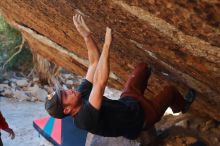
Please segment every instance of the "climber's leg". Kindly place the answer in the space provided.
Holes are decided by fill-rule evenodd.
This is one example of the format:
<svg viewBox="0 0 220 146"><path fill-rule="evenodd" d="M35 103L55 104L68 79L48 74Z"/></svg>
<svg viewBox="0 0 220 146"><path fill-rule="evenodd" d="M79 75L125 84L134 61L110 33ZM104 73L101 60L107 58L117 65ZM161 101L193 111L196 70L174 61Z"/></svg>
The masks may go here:
<svg viewBox="0 0 220 146"><path fill-rule="evenodd" d="M151 69L148 65L144 63L141 63L137 65L134 71L133 71L125 85L121 95L121 97L124 97L129 96L137 98L141 96L143 96L145 90L147 86L147 83L151 73Z"/></svg>
<svg viewBox="0 0 220 146"><path fill-rule="evenodd" d="M183 97L175 87L171 86L167 86L154 98L150 100L145 98L142 99L145 99L141 101L141 105L145 112L145 118L146 126L149 127L150 127L160 120L163 115L168 107L171 107L174 113L180 112L184 109L185 103L185 101Z"/></svg>

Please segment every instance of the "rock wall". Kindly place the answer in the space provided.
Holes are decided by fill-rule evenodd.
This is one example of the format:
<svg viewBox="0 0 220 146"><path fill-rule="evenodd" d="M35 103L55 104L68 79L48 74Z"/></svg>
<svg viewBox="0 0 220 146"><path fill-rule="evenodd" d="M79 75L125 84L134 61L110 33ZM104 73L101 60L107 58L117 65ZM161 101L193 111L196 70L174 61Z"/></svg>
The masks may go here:
<svg viewBox="0 0 220 146"><path fill-rule="evenodd" d="M206 1L208 0L169 0L165 1L161 0L95 0L91 1L85 0L39 0L0 0L0 9L2 14L12 26L20 30L27 41L35 52L63 67L80 75L85 75L88 64L87 53L83 40L77 32L72 22L72 16L76 13L81 13L85 18L87 23L91 29L96 42L101 50L104 39L105 27L108 26L113 29L113 44L111 48L111 72L109 84L118 89L122 89L124 84L135 65L139 62L147 62L154 67L154 73L151 78L149 84L149 89L146 93L146 97L150 98L157 94L165 84L175 84L184 93L188 87L194 88L199 92L199 96L193 106L194 111L202 115L208 115L220 121L220 21L220 2L217 0Z"/></svg>

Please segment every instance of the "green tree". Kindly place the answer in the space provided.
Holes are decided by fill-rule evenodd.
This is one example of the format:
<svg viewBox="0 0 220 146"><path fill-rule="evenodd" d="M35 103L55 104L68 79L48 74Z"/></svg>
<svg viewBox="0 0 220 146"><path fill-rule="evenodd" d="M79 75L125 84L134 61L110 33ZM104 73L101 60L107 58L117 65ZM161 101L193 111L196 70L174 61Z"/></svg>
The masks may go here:
<svg viewBox="0 0 220 146"><path fill-rule="evenodd" d="M26 43L22 44L23 39L22 41L22 36L20 32L13 28L6 22L2 16L0 16L0 66L2 69L3 65L8 61L6 60L10 59L13 55L14 57L6 64L4 69L9 70L13 70L26 72L30 71L31 67L33 66L32 61L32 54L27 44ZM20 48L21 50L21 51L14 56L14 54L19 51ZM17 46L22 45L22 49Z"/></svg>

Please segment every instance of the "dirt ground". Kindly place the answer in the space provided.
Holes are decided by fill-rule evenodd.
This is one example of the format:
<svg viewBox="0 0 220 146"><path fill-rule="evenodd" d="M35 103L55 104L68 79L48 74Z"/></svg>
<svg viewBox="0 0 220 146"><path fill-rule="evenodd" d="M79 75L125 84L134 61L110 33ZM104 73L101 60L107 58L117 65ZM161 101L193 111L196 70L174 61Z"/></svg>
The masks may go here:
<svg viewBox="0 0 220 146"><path fill-rule="evenodd" d="M2 139L4 144L4 146L50 146L50 144L45 140L41 137L40 139L38 132L33 128L32 124L33 120L37 118L46 116L47 115L44 109L44 105L43 102L36 102L20 101L16 99L12 98L10 98L0 97L0 109L2 113L6 119L9 125L14 131L16 135L15 139L11 140L8 136L8 134L3 131L1 131L2 135Z"/></svg>

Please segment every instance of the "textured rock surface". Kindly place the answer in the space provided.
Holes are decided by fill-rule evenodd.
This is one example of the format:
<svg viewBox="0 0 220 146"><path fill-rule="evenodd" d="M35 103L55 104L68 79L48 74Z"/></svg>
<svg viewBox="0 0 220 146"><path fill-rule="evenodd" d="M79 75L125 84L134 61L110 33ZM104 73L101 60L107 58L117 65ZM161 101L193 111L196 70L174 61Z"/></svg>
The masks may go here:
<svg viewBox="0 0 220 146"><path fill-rule="evenodd" d="M16 83L19 87L24 87L28 85L28 81L24 79L20 79L22 80L17 80Z"/></svg>
<svg viewBox="0 0 220 146"><path fill-rule="evenodd" d="M166 1L146 0L95 0L91 1L85 0L61 0L57 1L53 0L43 0L39 1L31 0L2 0L0 3L0 9L3 16L15 27L21 31L23 35L35 52L64 67L69 70L84 76L88 65L87 56L87 52L83 40L78 34L72 23L72 16L77 12L83 13L91 29L94 33L95 40L100 48L103 42L105 27L108 26L112 28L114 37L113 44L111 50L111 67L112 71L109 83L117 89L121 89L131 71L138 62L147 62L153 65L154 69L154 73L149 83L149 87L152 92L146 93L146 97L152 98L165 84L169 83L176 84L184 93L187 87L194 87L200 94L193 106L193 110L201 114L206 114L220 121L220 27L220 2L216 0L209 1L205 0L186 0L180 1L170 0Z"/></svg>

